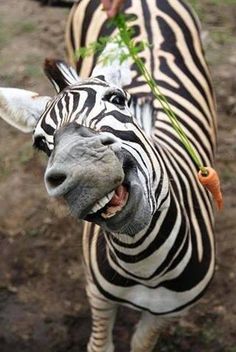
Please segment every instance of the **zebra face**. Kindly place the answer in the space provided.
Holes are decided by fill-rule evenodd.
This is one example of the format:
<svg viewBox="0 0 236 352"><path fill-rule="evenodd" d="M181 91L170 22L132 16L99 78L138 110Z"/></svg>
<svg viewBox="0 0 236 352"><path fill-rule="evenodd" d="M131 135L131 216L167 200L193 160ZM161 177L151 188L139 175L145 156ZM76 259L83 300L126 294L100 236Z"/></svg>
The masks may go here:
<svg viewBox="0 0 236 352"><path fill-rule="evenodd" d="M92 79L66 88L50 102L36 127L34 135L34 145L49 155L48 165L45 174L45 184L49 195L58 197L62 196L66 199L72 212L77 218L87 220L98 224L108 231L133 235L146 227L151 221L153 206L150 201L151 184L146 175L150 174L148 169L150 154L150 145L142 132L135 122L128 106L128 95L122 89L114 87L99 79Z"/></svg>

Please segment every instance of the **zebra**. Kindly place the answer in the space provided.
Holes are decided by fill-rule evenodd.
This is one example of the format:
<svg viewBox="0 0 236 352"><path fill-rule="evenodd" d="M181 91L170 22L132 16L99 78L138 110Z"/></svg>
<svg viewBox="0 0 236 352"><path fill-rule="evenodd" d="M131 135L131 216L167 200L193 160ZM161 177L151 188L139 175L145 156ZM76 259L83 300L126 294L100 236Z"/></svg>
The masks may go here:
<svg viewBox="0 0 236 352"><path fill-rule="evenodd" d="M55 97L40 96L33 92L12 88L0 88L0 117L24 132L33 132L33 143L36 148L46 153L49 157L44 178L46 189L50 196L65 198L73 215L77 218L85 220L83 231L83 255L87 284L86 288L91 308L92 320L92 329L87 348L89 352L114 352L112 333L118 306L123 305L140 311L140 318L131 341L131 352L148 352L153 350L163 325L187 310L203 295L212 279L215 265L214 216L211 196L198 182L196 176L197 168L177 137L159 103L153 99L147 86L135 67L128 59L120 65L119 59L111 64L102 65L96 55L76 62L77 70L61 61L49 59L45 63L45 72L56 89ZM145 48L142 57L178 118L191 142L205 165L213 165L216 142L216 117L214 93L201 42L199 21L189 6L182 0L126 1L124 9L127 14L137 14L133 26L137 44L142 38L153 44ZM74 64L74 50L105 34L111 36L115 30L105 26L106 18L98 0L82 0L72 8L67 25L66 39L70 60ZM109 44L101 55L117 49L117 57L120 49Z"/></svg>

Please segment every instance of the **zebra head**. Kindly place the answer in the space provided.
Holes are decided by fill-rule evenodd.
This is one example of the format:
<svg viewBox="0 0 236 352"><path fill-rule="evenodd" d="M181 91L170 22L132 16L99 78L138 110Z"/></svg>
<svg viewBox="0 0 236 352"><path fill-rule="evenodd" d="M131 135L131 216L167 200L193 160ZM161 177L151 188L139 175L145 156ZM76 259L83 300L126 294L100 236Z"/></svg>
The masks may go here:
<svg viewBox="0 0 236 352"><path fill-rule="evenodd" d="M107 82L105 75L93 77L86 80L80 80L73 69L61 62L52 60L46 62L46 73L54 85L58 94L53 98L44 98L44 112L35 119L35 125L33 135L34 146L46 153L49 157L44 179L47 190L50 196L65 197L74 216L80 219L84 219L101 225L103 229L115 233L133 235L143 230L148 226L157 207L155 193L162 190L163 194L162 201L167 195L167 187L163 186L163 167L149 139L142 130L133 116L133 110L130 106L130 97L118 84L117 75L113 75L115 86L111 80Z"/></svg>

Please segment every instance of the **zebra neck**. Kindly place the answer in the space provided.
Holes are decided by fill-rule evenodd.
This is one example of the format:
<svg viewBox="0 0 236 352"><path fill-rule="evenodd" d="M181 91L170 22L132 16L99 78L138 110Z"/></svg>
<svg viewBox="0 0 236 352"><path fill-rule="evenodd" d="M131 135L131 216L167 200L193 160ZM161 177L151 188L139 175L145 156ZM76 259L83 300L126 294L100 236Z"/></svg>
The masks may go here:
<svg viewBox="0 0 236 352"><path fill-rule="evenodd" d="M187 217L181 209L175 197L171 197L169 207L165 207L161 210L156 211L149 226L143 231L132 237L124 235L105 233L108 257L111 264L119 267L121 271L135 275L139 280L150 278L156 280L162 273L162 268L167 262L170 267L173 261L178 259L182 249L190 239L190 231Z"/></svg>

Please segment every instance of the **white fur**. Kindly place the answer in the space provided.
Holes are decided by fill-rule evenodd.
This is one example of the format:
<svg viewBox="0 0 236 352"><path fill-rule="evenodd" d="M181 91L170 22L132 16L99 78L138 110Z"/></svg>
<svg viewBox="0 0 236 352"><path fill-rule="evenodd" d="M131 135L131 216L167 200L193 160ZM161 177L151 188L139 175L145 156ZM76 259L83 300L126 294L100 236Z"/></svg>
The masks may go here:
<svg viewBox="0 0 236 352"><path fill-rule="evenodd" d="M0 117L8 123L23 132L28 133L33 131L37 123L37 122L45 108L47 103L51 98L46 96L39 96L37 93L26 90L14 88L0 88Z"/></svg>

